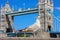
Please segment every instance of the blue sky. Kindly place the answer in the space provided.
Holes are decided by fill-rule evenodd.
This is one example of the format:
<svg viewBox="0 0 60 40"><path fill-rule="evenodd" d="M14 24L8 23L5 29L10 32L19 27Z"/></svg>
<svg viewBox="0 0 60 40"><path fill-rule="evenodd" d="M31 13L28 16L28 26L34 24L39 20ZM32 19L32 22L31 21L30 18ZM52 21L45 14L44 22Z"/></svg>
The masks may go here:
<svg viewBox="0 0 60 40"><path fill-rule="evenodd" d="M60 19L59 16L60 18L60 0L54 0L54 15L59 18L59 21ZM60 22L58 21L57 20L57 24L56 24L55 20L56 21L54 18L54 22L55 30L56 32L56 30L60 32L60 26ZM59 26L56 27L55 25L57 25L58 23Z"/></svg>
<svg viewBox="0 0 60 40"><path fill-rule="evenodd" d="M14 26L16 30L22 29L34 23L37 20L35 20L38 15L38 13L32 14L32 15L30 14L29 15L18 16L14 17L14 19L17 19L14 21L15 24L14 24ZM38 0L8 0L9 3L11 8L13 7L15 9L16 12L19 8L22 8L22 9L32 8L37 6L37 2L38 2ZM60 17L60 0L54 0L54 15ZM0 0L0 8L1 8L1 4L2 6L5 6L6 0ZM19 27L17 27L17 23ZM54 25L57 25L54 23ZM19 23L18 21L20 21ZM26 23L28 23L27 25ZM34 15L34 16L31 16ZM17 18L18 17L18 18ZM28 19L27 18L28 18ZM19 19L19 20L18 19ZM24 20L23 20L24 19ZM55 20L55 19L54 19ZM18 21L17 20L18 20ZM18 23L17 22L18 22ZM59 24L59 23L58 24ZM55 28L56 28L56 27Z"/></svg>

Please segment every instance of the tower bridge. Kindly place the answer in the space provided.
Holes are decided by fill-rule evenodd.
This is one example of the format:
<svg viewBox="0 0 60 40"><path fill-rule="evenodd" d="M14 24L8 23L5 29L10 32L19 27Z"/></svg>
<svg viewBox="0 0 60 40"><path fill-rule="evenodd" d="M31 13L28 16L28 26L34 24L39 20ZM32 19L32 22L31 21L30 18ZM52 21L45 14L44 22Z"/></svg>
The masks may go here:
<svg viewBox="0 0 60 40"><path fill-rule="evenodd" d="M55 26L57 28L58 25L60 25L60 24L57 23L57 22L60 22L59 18L56 17L56 16L53 15L53 3L52 4L50 4L50 1L48 0L45 1L44 0L42 1L42 0L39 0L39 4L37 8L27 9L26 10L23 10L22 11L20 10L21 11L11 12L11 9L10 9L8 4L6 5L6 10L4 11L4 8L2 9L3 11L2 14L4 14L4 17L5 17L5 21L7 21L7 23L8 25L7 25L8 27L7 28L9 28L10 32L16 32L16 30L13 28L13 19L12 18L13 18L13 16L16 16L16 15L27 15L27 14L34 14L34 13L38 13L39 18L38 19L39 19L41 26L41 30L40 29L36 30L36 31L39 35L38 36L41 36L42 35L42 36L45 35L45 37L50 35L48 35L49 33L56 33L56 34L60 34L60 31L58 31L58 32L57 31L53 31L58 29L54 29L53 20L54 20L54 18L56 19L56 26ZM43 2L46 2L46 3L42 4ZM28 33L32 33L30 32L30 29ZM42 32L42 33L39 33L39 32ZM8 8L9 10L7 10ZM4 14L4 12L6 13ZM49 4L49 5L46 5ZM25 28L28 29L28 28ZM3 29L6 30L6 29ZM47 2L47 1L49 1ZM8 12L8 11L10 11ZM47 33L47 32L49 32ZM52 6L51 6L52 5ZM5 11L6 11L6 12ZM5 23L6 23L6 22ZM25 32L24 32L25 33ZM57 33L56 32L57 32ZM41 34L41 35L40 34Z"/></svg>
<svg viewBox="0 0 60 40"><path fill-rule="evenodd" d="M38 8L34 8L30 10L21 11L10 13L5 15L7 15L7 16L11 15L11 18L13 16L20 15L24 15L31 14L38 13ZM55 28L57 28L58 24L59 26L60 24L56 23L59 22L60 22L59 18L58 18L50 13L53 13L50 11L45 10L50 14L50 16L54 17L52 18L55 18L56 22L55 20L56 24ZM59 36L60 32L50 30L52 31L49 32L48 30L49 33L54 34L58 34ZM58 29L53 29L56 30ZM53 23L53 25L54 25L54 24ZM53 20L54 20L54 19L53 19Z"/></svg>
<svg viewBox="0 0 60 40"><path fill-rule="evenodd" d="M17 16L16 15L27 15L27 14L34 14L34 13L38 13L38 8L34 8L30 10L25 10L25 11L17 11L17 12L13 12L13 13L7 13L5 15ZM58 21L60 22L60 21L58 17L56 17L57 16L51 15L52 12L50 11L50 12L46 10L47 12L49 12L50 15L53 16L53 18L55 18ZM51 12L51 13L50 13Z"/></svg>

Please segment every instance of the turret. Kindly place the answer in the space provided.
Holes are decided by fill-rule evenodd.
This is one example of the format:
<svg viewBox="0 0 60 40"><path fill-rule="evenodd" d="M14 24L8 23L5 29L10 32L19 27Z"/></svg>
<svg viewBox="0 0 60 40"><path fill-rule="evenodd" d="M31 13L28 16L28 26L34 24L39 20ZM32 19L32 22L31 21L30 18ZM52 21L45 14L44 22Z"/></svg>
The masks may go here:
<svg viewBox="0 0 60 40"><path fill-rule="evenodd" d="M6 2L5 7L5 11L7 12L11 12L11 9L8 2Z"/></svg>

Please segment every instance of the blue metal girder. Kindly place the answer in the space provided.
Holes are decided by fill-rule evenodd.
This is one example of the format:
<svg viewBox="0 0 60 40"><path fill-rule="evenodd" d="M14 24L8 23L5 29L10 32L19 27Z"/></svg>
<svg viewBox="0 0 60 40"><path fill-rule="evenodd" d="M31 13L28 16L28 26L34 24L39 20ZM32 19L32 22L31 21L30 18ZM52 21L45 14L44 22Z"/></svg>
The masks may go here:
<svg viewBox="0 0 60 40"><path fill-rule="evenodd" d="M6 15L13 15L11 16L19 15L23 15L28 14L37 13L38 12L38 8L33 8L35 9L27 10L19 11L11 13L6 13Z"/></svg>

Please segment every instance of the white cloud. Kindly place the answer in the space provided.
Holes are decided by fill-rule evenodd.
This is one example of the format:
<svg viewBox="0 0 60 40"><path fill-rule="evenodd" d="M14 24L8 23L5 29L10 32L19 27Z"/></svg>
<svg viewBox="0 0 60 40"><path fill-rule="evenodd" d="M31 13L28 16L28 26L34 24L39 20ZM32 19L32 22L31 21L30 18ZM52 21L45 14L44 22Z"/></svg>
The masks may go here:
<svg viewBox="0 0 60 40"><path fill-rule="evenodd" d="M60 7L56 7L57 10L60 10Z"/></svg>

